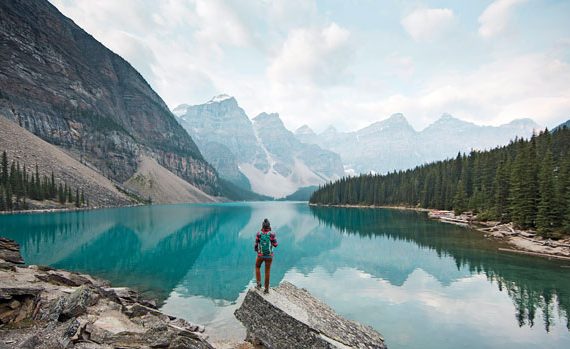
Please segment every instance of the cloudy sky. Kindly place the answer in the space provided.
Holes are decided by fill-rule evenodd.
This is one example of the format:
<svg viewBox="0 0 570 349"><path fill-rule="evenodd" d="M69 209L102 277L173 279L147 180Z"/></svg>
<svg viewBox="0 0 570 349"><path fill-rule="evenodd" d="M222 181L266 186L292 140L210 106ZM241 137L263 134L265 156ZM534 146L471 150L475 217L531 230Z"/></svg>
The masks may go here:
<svg viewBox="0 0 570 349"><path fill-rule="evenodd" d="M422 129L445 112L472 122L494 125L529 116L542 125L552 127L570 118L570 1L540 0L431 1L365 0L107 0L93 1L50 0L55 6L105 45L129 61L162 97L171 109L182 103L201 104L220 92L233 95L251 118L262 112L278 112L291 130L305 123L319 131L331 124L341 130L353 130L383 119L396 112L403 112L415 129Z"/></svg>

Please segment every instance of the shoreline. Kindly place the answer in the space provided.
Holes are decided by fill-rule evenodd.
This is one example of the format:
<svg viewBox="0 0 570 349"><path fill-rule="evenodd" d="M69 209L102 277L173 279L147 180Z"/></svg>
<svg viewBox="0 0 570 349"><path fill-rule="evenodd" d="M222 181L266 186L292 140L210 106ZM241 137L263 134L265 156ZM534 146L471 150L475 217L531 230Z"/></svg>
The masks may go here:
<svg viewBox="0 0 570 349"><path fill-rule="evenodd" d="M138 203L138 204L121 205L101 206L80 207L58 208L41 208L25 210L0 211L0 215L9 215L30 214L53 213L67 212L84 211L88 211L105 209L122 208L135 207L149 205L147 204Z"/></svg>
<svg viewBox="0 0 570 349"><path fill-rule="evenodd" d="M484 237L507 243L514 248L510 249L498 247L498 251L503 252L520 254L564 261L570 261L570 238L566 238L560 241L555 241L551 239L544 239L540 237L532 230L521 230L514 228L512 222L504 224L499 222L487 221L477 221L475 217L470 215L464 214L457 216L452 211L431 209L407 206L369 205L343 205L317 204L309 203L309 206L323 207L357 208L380 209L389 209L422 212L427 212L428 218L434 220L444 223L462 226L475 230L484 234Z"/></svg>

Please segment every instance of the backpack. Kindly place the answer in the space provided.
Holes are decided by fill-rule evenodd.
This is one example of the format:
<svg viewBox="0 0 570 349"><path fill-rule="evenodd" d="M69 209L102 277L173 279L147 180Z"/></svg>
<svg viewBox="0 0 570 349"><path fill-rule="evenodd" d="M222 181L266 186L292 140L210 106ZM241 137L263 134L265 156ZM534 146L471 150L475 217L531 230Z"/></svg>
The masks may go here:
<svg viewBox="0 0 570 349"><path fill-rule="evenodd" d="M261 232L260 233L259 251L262 255L267 256L271 255L273 248L271 241L270 232L265 233Z"/></svg>

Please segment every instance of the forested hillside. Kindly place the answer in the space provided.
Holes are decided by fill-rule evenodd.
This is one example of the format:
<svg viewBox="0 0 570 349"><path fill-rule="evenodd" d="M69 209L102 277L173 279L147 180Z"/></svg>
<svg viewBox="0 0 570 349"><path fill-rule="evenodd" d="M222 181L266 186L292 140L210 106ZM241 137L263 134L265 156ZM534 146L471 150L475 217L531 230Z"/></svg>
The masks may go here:
<svg viewBox="0 0 570 349"><path fill-rule="evenodd" d="M0 211L23 210L30 209L29 200L38 201L50 200L59 203L63 208L65 204L73 204L77 207L89 206L89 200L85 195L83 189L77 188L72 188L62 181L56 182L53 171L49 177L45 175L40 176L38 166L35 167L35 171L28 169L25 166L21 167L19 162L12 160L11 166L6 152L3 151L0 162Z"/></svg>
<svg viewBox="0 0 570 349"><path fill-rule="evenodd" d="M505 222L512 221L522 229L536 229L541 234L546 236L554 232L570 233L570 129L565 126L551 133L547 130L528 139L516 139L506 146L487 151L473 151L469 154L458 154L456 158L423 165L410 170L394 172L384 175L362 175L358 177L349 177L323 186L312 195L310 202L314 204L345 205L402 205L438 209L454 210L457 212L472 211L478 214L479 219L491 219Z"/></svg>

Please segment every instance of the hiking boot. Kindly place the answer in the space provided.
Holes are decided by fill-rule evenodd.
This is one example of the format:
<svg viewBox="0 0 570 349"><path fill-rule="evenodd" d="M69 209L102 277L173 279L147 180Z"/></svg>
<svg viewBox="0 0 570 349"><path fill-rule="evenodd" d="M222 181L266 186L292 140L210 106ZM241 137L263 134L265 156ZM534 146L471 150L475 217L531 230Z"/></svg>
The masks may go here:
<svg viewBox="0 0 570 349"><path fill-rule="evenodd" d="M268 294L269 293L269 289L264 289L264 294Z"/></svg>
<svg viewBox="0 0 570 349"><path fill-rule="evenodd" d="M254 287L258 290L261 290L261 284L258 284Z"/></svg>

